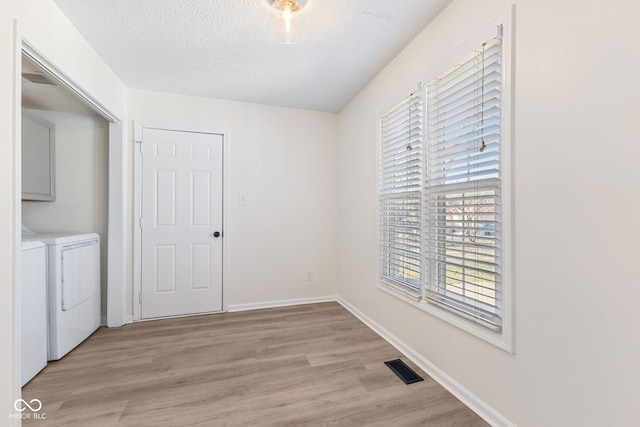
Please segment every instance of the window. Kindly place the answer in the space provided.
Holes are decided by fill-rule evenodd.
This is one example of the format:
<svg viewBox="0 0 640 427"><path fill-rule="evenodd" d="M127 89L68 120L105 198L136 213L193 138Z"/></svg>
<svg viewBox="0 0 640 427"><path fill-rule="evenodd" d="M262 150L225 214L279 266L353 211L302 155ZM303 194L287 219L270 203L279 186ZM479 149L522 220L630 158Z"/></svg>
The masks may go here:
<svg viewBox="0 0 640 427"><path fill-rule="evenodd" d="M497 37L484 43L469 56L428 83L428 147L427 178L425 184L427 199L426 220L427 298L459 311L492 329L499 331L501 327L501 157L501 87L502 59L501 38Z"/></svg>
<svg viewBox="0 0 640 427"><path fill-rule="evenodd" d="M421 287L421 240L422 218L421 214L423 169L423 90L410 95L381 116L380 181L379 187L380 213L380 252L381 280L387 283L400 286L410 293L419 295Z"/></svg>
<svg viewBox="0 0 640 427"><path fill-rule="evenodd" d="M501 24L479 36L466 52L427 80L426 86L394 106L380 117L380 276L381 288L415 303L420 307L510 351L510 337L504 335L505 317L510 315L507 308L508 290L505 286L508 232L508 182L505 188L505 179L508 175L507 153L509 124L504 111L510 109L509 93L510 82L504 72L509 69L505 64Z"/></svg>

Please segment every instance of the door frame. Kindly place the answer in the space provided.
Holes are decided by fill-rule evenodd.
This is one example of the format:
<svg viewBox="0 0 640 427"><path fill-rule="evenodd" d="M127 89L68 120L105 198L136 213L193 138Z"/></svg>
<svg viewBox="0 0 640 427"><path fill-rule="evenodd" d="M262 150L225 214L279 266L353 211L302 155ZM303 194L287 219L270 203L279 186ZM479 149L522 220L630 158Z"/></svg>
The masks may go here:
<svg viewBox="0 0 640 427"><path fill-rule="evenodd" d="M223 225L222 229L224 237L222 243L222 312L228 311L227 293L228 251L229 242L228 223L228 177L227 168L229 156L228 132L223 130L190 126L172 125L141 121L134 121L134 156L133 211L133 293L132 297L133 309L133 321L144 321L149 319L141 319L141 305L140 298L142 290L142 231L140 225L142 210L142 161L141 150L143 129L150 129L184 132L192 132L219 135L223 138L222 177L222 221Z"/></svg>

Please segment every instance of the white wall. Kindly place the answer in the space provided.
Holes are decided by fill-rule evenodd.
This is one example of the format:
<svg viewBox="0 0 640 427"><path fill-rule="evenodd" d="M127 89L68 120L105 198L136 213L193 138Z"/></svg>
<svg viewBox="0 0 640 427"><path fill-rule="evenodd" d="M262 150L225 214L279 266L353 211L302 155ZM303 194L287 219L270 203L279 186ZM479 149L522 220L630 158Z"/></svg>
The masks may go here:
<svg viewBox="0 0 640 427"><path fill-rule="evenodd" d="M338 274L337 235L338 172L337 157L337 115L324 113L145 91L129 90L129 119L136 121L218 130L227 133L225 176L226 223L223 228L229 249L225 254L227 303L230 309L238 309L247 304L336 295ZM247 196L247 206L239 206L238 198L241 193ZM314 270L314 280L310 283L306 279L306 270Z"/></svg>
<svg viewBox="0 0 640 427"><path fill-rule="evenodd" d="M637 118L640 89L638 82L640 35L636 21L640 13L640 3L635 1L519 0L516 7L514 184L515 232L515 353L511 355L377 290L376 241L376 113L402 97L425 71L511 6L508 0L456 0L362 91L340 115L340 276L339 295L468 390L469 394L520 426L640 426L636 400L640 394L640 345L636 304L640 299L637 264L640 223L634 219L640 207L638 192L640 185L640 122Z"/></svg>
<svg viewBox="0 0 640 427"><path fill-rule="evenodd" d="M16 183L15 167L16 163L16 154L13 143L19 130L14 124L16 93L13 81L14 69L16 65L14 48L15 42L10 14L6 16L4 9L0 16L0 160L0 327L0 337L4 350L0 352L0 413L13 413L13 403L19 394L19 380L15 369L17 365L16 324L18 317L16 308L18 304L15 283L19 269L17 263L15 247L19 238L17 227L20 218L16 214L16 206L20 204L14 191Z"/></svg>
<svg viewBox="0 0 640 427"><path fill-rule="evenodd" d="M101 295L103 320L106 315L107 231L108 126L105 120L96 116L38 110L29 110L35 114L55 124L56 152L56 200L52 202L22 201L22 223L34 231L43 232L57 232L98 233L101 237Z"/></svg>
<svg viewBox="0 0 640 427"><path fill-rule="evenodd" d="M3 344L3 350L0 354L0 414L14 413L13 404L19 393L14 357L16 350L15 340L16 298L17 265L19 254L15 250L19 237L20 209L19 197L15 191L19 159L14 149L20 130L15 126L20 110L20 79L15 77L15 71L19 66L19 57L14 50L19 41L13 34L13 20L18 19L20 35L26 39L70 77L93 94L113 111L124 117L126 113L126 89L112 71L97 55L51 0L10 0L2 3L0 10L0 201L0 289L0 340Z"/></svg>

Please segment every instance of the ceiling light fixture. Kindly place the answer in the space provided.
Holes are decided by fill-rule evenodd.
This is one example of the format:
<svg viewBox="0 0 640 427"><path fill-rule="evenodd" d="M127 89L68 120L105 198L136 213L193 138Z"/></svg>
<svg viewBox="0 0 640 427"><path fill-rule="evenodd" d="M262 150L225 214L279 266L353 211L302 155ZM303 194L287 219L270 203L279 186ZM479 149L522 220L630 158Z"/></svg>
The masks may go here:
<svg viewBox="0 0 640 427"><path fill-rule="evenodd" d="M277 16L270 20L269 25L269 30L272 38L279 43L290 44L298 43L306 39L308 32L308 26L298 18L293 19L293 15L300 10L302 6L300 0L273 0L272 5L277 11Z"/></svg>

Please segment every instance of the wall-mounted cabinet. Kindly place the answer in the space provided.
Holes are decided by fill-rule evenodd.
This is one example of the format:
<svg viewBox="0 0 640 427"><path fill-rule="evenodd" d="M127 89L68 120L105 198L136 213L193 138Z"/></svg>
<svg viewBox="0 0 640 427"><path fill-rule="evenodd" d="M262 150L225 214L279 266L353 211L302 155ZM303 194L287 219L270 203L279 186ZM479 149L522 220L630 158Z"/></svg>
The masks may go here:
<svg viewBox="0 0 640 427"><path fill-rule="evenodd" d="M22 116L22 200L55 201L55 125L48 121L32 113L23 111Z"/></svg>

